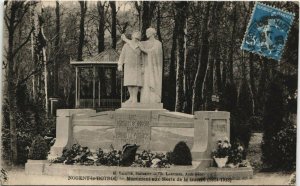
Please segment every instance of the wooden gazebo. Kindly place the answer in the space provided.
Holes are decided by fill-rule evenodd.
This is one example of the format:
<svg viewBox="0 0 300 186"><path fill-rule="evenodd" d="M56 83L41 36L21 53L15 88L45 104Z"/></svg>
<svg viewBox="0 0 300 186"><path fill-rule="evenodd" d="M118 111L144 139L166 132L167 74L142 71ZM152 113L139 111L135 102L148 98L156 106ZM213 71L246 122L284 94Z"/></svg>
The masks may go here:
<svg viewBox="0 0 300 186"><path fill-rule="evenodd" d="M117 72L117 62L119 58L119 54L113 49L108 49L89 59L82 61L71 61L70 64L75 66L76 76L76 84L75 107L78 108L93 108L99 111L107 110L111 110L121 107L122 87L122 74Z"/></svg>

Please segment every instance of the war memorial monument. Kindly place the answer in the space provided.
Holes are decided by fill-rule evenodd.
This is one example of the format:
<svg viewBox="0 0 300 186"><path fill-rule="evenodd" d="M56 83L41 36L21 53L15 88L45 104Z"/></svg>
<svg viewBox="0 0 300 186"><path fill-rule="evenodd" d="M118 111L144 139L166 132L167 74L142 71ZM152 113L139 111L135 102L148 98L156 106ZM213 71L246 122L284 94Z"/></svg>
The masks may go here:
<svg viewBox="0 0 300 186"><path fill-rule="evenodd" d="M123 34L122 38L126 43L124 46L117 63L119 71L124 71L124 86L127 86L130 96L129 100L123 101L120 108L113 111L106 111L98 112L92 109L57 109L56 137L56 142L51 148L49 157L57 157L61 156L64 148L69 148L76 143L94 149L101 148L108 149L112 146L120 151L125 144L135 144L139 146L138 151L147 150L154 152L167 152L172 151L178 142L183 141L187 144L191 151L192 159L192 165L173 165L168 168L155 168L135 167L113 166L92 166L53 164L48 161L30 160L26 163L26 174L35 174L73 176L106 176L114 180L141 181L192 181L204 179L250 179L253 175L252 167L224 168L213 167L212 151L217 148L217 140L226 138L230 140L230 113L225 111L196 111L194 115L169 111L163 108L163 103L161 103L162 83L162 46L160 42L155 39L155 29L149 28L146 33L148 41L138 42L140 36L138 32L133 33L133 39L129 40ZM140 92L140 98L137 99L138 92Z"/></svg>

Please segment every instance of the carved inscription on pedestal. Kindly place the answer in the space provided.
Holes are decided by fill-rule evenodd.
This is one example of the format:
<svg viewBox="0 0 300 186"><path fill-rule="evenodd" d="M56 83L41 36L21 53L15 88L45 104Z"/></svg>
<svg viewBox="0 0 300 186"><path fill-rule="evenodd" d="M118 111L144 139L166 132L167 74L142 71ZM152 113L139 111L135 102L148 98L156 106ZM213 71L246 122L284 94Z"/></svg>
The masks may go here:
<svg viewBox="0 0 300 186"><path fill-rule="evenodd" d="M219 119L217 120L212 120L211 131L211 141L212 147L214 150L217 146L217 144L216 144L219 139L224 140L225 137L229 137L228 133L229 133L227 126L226 120Z"/></svg>
<svg viewBox="0 0 300 186"><path fill-rule="evenodd" d="M151 113L147 112L120 112L115 114L115 121L116 123L114 143L115 148L120 149L121 149L123 145L127 144L135 144L140 145L139 150L145 150L149 149L150 142L151 136L151 129L150 125L151 119Z"/></svg>

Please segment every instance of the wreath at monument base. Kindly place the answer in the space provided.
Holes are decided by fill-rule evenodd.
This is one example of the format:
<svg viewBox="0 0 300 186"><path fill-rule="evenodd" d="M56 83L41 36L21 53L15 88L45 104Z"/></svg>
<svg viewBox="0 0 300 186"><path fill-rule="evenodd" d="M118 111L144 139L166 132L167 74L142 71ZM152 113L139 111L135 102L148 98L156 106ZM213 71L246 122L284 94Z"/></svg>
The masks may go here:
<svg viewBox="0 0 300 186"><path fill-rule="evenodd" d="M78 144L74 144L70 149L66 148L63 151L61 157L52 158L48 155L48 160L52 163L62 163L68 165L85 165L89 166L93 165L100 166L109 166L140 167L163 168L168 168L172 165L192 165L192 159L191 152L185 141L181 141L176 144L173 151L167 152L166 153L160 152L153 152L144 150L141 152L136 152L139 146L135 144L124 144L122 151L114 149L115 148L111 145L109 150L105 151L100 147L96 152L92 152L88 147L83 147Z"/></svg>
<svg viewBox="0 0 300 186"><path fill-rule="evenodd" d="M84 147L78 144L74 144L70 149L65 148L61 157L59 157L52 159L47 159L52 163L62 163L68 165L75 165L98 166L122 166L141 167L164 168L169 168L172 163L170 161L170 156L171 152L163 153L154 153L150 151L142 151L141 153L125 154L124 148L123 146L123 151L113 149L113 145L108 151L104 151L103 149L99 148L96 152L92 152L88 147ZM129 146L125 149L129 149L129 153L132 148L135 148L139 146L131 145L126 144ZM133 155L132 162L130 160L130 155ZM127 159L124 160L125 155Z"/></svg>

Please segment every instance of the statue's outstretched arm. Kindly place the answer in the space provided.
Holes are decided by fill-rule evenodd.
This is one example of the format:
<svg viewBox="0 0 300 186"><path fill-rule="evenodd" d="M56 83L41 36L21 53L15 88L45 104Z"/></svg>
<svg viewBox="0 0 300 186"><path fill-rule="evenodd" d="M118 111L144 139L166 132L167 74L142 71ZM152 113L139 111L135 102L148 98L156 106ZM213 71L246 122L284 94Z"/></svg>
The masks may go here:
<svg viewBox="0 0 300 186"><path fill-rule="evenodd" d="M121 39L127 43L128 45L129 43L129 46L133 49L137 48L136 44L133 43L131 39L130 41L123 33L121 36Z"/></svg>

